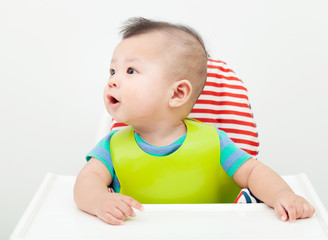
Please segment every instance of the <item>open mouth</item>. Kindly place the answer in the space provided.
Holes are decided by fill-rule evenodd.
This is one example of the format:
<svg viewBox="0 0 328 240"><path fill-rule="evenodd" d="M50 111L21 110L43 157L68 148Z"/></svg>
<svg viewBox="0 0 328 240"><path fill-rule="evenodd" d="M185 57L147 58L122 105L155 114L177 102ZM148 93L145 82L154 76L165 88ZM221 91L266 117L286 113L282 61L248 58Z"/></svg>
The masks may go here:
<svg viewBox="0 0 328 240"><path fill-rule="evenodd" d="M108 96L108 98L111 104L117 104L119 102L116 98L112 96Z"/></svg>

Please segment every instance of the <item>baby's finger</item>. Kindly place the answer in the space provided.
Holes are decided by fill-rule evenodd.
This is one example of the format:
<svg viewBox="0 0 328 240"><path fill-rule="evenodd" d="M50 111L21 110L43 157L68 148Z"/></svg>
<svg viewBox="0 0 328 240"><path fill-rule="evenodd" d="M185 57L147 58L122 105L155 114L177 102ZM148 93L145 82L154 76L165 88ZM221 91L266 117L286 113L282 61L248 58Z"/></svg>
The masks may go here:
<svg viewBox="0 0 328 240"><path fill-rule="evenodd" d="M303 202L303 209L304 209L303 213L301 217L302 219L307 218L308 218L312 217L315 211L314 207L310 204L307 202Z"/></svg>
<svg viewBox="0 0 328 240"><path fill-rule="evenodd" d="M100 219L107 223L114 225L120 225L124 224L124 221L119 219L118 219L111 214L111 213L108 212L100 215L97 216L100 218Z"/></svg>
<svg viewBox="0 0 328 240"><path fill-rule="evenodd" d="M287 221L288 217L288 216L284 208L281 204L277 204L274 209L276 213L276 214L280 220L284 222Z"/></svg>
<svg viewBox="0 0 328 240"><path fill-rule="evenodd" d="M132 198L124 195L122 195L122 200L127 204L132 207L141 211L145 210L144 209L144 207L139 202Z"/></svg>
<svg viewBox="0 0 328 240"><path fill-rule="evenodd" d="M126 217L125 216L120 210L118 207L116 207L110 211L107 212L111 214L111 215L119 220L123 220L121 221L125 220Z"/></svg>
<svg viewBox="0 0 328 240"><path fill-rule="evenodd" d="M128 216L135 217L136 215L133 210L132 207L131 207L126 203L123 201L116 207L122 212L123 215L124 213L125 217L130 217Z"/></svg>
<svg viewBox="0 0 328 240"><path fill-rule="evenodd" d="M287 203L284 207L288 214L288 215L290 222L295 222L296 220L296 210L295 203L293 202L291 203Z"/></svg>
<svg viewBox="0 0 328 240"><path fill-rule="evenodd" d="M296 219L300 219L304 212L304 208L303 203L302 201L295 201L296 209Z"/></svg>

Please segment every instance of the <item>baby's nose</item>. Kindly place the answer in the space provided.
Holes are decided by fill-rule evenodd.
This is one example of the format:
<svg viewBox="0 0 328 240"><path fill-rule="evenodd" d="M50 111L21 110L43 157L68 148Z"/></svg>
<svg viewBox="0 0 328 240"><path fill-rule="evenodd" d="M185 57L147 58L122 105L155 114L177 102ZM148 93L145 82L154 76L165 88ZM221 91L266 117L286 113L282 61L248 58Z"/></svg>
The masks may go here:
<svg viewBox="0 0 328 240"><path fill-rule="evenodd" d="M119 86L118 85L116 80L112 78L110 78L108 82L108 86L111 88Z"/></svg>

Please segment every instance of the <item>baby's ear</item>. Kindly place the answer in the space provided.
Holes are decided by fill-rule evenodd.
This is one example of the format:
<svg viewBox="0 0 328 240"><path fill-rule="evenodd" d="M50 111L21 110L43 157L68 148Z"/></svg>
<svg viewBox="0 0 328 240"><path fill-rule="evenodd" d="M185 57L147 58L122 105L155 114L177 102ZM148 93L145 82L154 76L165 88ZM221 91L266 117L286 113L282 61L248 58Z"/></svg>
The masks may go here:
<svg viewBox="0 0 328 240"><path fill-rule="evenodd" d="M179 107L186 103L190 98L192 90L192 86L189 80L184 79L176 82L172 85L172 89L169 101L169 106L172 107Z"/></svg>

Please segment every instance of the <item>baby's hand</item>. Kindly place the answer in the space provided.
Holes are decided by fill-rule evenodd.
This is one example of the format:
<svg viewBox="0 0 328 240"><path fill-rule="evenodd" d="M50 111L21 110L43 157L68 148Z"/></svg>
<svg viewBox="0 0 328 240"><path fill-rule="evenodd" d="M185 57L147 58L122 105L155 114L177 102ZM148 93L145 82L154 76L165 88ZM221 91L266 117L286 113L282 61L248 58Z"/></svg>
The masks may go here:
<svg viewBox="0 0 328 240"><path fill-rule="evenodd" d="M97 205L95 210L97 217L106 222L113 225L120 225L124 224L125 217L135 217L136 215L133 210L132 207L137 209L143 212L143 206L137 201L130 197L117 193L106 193L100 198Z"/></svg>
<svg viewBox="0 0 328 240"><path fill-rule="evenodd" d="M279 219L283 221L288 221L288 217L291 222L296 222L296 219L301 219L308 218L312 217L315 211L314 207L307 201L302 197L295 194L291 192L282 192L276 197L274 205L274 209Z"/></svg>

